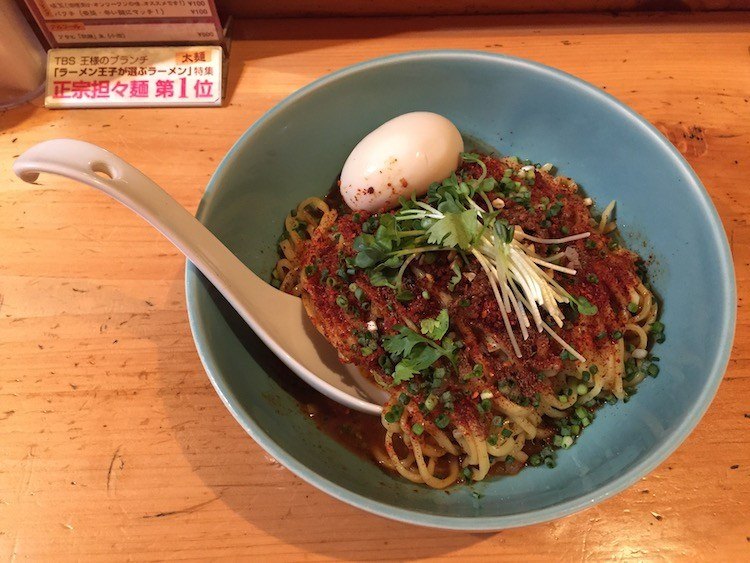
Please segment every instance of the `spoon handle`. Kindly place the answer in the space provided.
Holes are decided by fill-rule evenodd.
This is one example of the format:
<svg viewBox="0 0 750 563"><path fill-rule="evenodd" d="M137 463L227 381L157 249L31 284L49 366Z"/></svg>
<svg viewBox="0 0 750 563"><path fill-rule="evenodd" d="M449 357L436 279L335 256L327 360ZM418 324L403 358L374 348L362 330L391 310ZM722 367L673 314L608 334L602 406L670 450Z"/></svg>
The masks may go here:
<svg viewBox="0 0 750 563"><path fill-rule="evenodd" d="M18 157L13 166L14 172L25 182L34 182L40 173L56 174L81 182L102 191L126 206L145 219L183 252L188 257L254 329L255 321L246 309L247 298L260 299L263 293L273 292L275 298L280 293L261 280L251 271L199 221L155 183L137 169L112 153L100 147L83 141L68 139L56 139L43 142L34 146Z"/></svg>
<svg viewBox="0 0 750 563"><path fill-rule="evenodd" d="M25 182L34 182L40 173L56 174L84 183L106 193L144 218L174 244L211 282L273 352L288 366L312 386L340 403L363 412L379 414L380 406L362 397L364 384L360 381L355 385L342 381L338 360L324 357L332 350L308 320L300 299L276 290L253 273L200 222L144 174L107 150L79 140L58 139L43 142L29 149L16 160L13 167L15 173ZM378 396L383 403L382 390L376 389L368 394Z"/></svg>

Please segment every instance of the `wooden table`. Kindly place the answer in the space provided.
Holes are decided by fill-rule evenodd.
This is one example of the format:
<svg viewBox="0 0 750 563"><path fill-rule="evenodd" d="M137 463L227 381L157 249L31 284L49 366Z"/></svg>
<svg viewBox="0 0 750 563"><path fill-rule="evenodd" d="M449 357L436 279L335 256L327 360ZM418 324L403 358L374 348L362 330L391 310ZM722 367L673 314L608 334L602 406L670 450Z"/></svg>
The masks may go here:
<svg viewBox="0 0 750 563"><path fill-rule="evenodd" d="M257 556L291 559L497 558L511 560L685 559L748 560L750 551L750 336L747 297L750 286L750 187L750 14L659 16L567 16L278 21L239 22L231 56L228 101L222 109L162 109L47 111L39 100L0 115L0 552L3 559L143 559ZM408 50L451 47L508 53L554 65L606 89L657 125L687 157L707 187L721 215L734 252L740 296L738 328L731 363L715 401L693 434L666 463L627 491L587 511L555 522L492 534L451 533L394 523L356 510L308 486L266 455L231 418L205 378L189 331L183 291L184 258L144 222L96 191L46 176L37 187L22 184L9 170L13 158L36 142L55 137L73 137L102 144L141 168L191 210L195 210L213 169L241 132L281 98L329 71L373 57Z"/></svg>

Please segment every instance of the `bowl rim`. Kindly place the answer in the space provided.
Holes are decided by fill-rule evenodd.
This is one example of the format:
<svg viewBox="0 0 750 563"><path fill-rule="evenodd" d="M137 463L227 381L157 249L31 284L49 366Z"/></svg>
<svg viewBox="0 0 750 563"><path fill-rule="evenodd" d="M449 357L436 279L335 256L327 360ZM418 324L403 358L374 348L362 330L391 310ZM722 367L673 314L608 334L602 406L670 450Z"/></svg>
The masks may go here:
<svg viewBox="0 0 750 563"><path fill-rule="evenodd" d="M437 528L468 531L493 531L535 524L561 518L590 507L621 492L652 471L683 443L707 410L723 378L730 357L736 321L736 286L731 252L721 220L706 190L689 164L671 143L648 121L611 95L583 80L561 70L536 62L513 56L470 50L423 50L406 52L368 60L332 72L293 92L267 111L244 132L224 157L209 181L196 213L199 221L205 217L229 167L228 162L239 153L243 145L273 116L293 105L297 100L337 80L382 66L411 61L457 59L498 61L563 81L587 95L598 98L646 133L652 136L689 180L684 187L696 195L713 235L713 242L719 249L716 265L720 271L723 282L721 288L724 298L721 310L720 348L714 359L702 390L692 408L678 425L656 449L614 480L588 494L544 508L512 515L475 517L438 515L399 507L377 501L350 490L324 477L297 460L267 434L249 417L236 399L224 391L220 370L208 342L205 327L197 316L200 287L200 273L190 262L186 262L185 285L189 323L198 354L209 379L221 400L244 430L267 452L298 477L337 499L374 514L402 522Z"/></svg>

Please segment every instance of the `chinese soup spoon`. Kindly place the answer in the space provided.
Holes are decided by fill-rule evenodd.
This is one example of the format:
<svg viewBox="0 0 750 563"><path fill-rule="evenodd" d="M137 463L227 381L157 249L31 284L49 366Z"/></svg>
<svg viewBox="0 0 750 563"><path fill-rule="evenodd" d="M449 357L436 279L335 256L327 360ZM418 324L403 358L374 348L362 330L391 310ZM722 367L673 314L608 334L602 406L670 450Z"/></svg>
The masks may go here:
<svg viewBox="0 0 750 563"><path fill-rule="evenodd" d="M142 217L158 230L184 254L220 292L260 338L289 368L310 385L333 400L358 411L379 415L386 393L363 377L354 367L341 364L334 349L315 329L306 314L300 299L277 290L260 278L249 269L202 224L155 183L134 167L103 148L78 140L58 139L43 142L34 146L21 155L14 163L14 172L25 182L34 182L40 173L56 174L81 182L104 192Z"/></svg>

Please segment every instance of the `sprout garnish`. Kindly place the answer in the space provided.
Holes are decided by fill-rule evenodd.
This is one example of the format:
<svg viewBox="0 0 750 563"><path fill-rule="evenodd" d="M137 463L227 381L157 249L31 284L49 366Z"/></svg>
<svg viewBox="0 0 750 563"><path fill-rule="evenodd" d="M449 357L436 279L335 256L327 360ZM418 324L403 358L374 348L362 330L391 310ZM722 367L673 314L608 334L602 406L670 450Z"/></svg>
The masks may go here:
<svg viewBox="0 0 750 563"><path fill-rule="evenodd" d="M356 266L367 270L372 283L377 286L388 286L400 292L404 273L408 265L417 257L425 253L440 251L455 251L464 258L469 254L474 256L487 277L498 305L510 341L517 358L522 356L509 316L515 314L524 340L528 338L532 322L538 332L545 331L578 361L585 363L586 359L561 338L542 318L542 310L547 313L557 327L563 327L564 316L559 304L571 304L581 315L595 315L598 309L584 297L573 297L544 269L576 276L576 270L555 264L535 253L533 243L560 245L589 237L590 231L546 240L526 233L518 226L510 225L493 206L487 194L497 189L513 200L526 204L529 200L529 190L506 173L501 182L487 176L486 166L477 154L463 153L463 161L478 164L483 172L477 179L460 179L454 175L429 187L426 201L402 200L400 209L393 214L382 214L375 234L362 234L354 241L354 248L358 253L354 261ZM458 278L453 286L460 280L460 267L454 262L452 266Z"/></svg>

